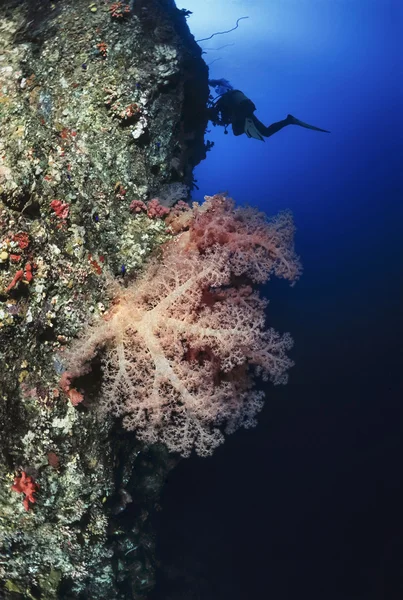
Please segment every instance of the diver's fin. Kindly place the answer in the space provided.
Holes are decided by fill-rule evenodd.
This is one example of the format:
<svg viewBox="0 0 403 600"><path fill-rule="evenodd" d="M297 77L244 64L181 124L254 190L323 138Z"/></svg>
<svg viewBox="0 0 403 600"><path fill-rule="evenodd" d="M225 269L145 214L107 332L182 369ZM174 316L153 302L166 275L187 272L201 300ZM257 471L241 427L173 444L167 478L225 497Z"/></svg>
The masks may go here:
<svg viewBox="0 0 403 600"><path fill-rule="evenodd" d="M289 124L293 124L296 125L313 130L323 132L330 133L330 131L319 128L299 120L293 116L289 114L288 116L287 114L287 121L289 121Z"/></svg>
<svg viewBox="0 0 403 600"><path fill-rule="evenodd" d="M253 138L257 139L261 141L265 141L263 137L259 131L256 125L256 121L257 120L252 117L245 117L244 131L248 138Z"/></svg>

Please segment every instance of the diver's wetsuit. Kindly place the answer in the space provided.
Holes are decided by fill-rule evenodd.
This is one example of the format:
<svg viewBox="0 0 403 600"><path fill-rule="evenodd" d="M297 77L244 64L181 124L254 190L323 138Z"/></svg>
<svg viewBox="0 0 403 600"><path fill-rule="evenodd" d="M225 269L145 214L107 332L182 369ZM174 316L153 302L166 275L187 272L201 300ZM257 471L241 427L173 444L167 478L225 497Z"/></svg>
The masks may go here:
<svg viewBox="0 0 403 600"><path fill-rule="evenodd" d="M296 125L317 131L328 132L328 131L305 123L297 119L291 115L287 115L287 118L274 123L267 127L253 114L256 109L254 103L239 90L229 90L222 95L215 101L211 110L211 114L214 115L211 119L213 123L226 126L232 124L233 134L238 136L244 133L249 137L264 141L263 137L269 137L286 126L292 124Z"/></svg>

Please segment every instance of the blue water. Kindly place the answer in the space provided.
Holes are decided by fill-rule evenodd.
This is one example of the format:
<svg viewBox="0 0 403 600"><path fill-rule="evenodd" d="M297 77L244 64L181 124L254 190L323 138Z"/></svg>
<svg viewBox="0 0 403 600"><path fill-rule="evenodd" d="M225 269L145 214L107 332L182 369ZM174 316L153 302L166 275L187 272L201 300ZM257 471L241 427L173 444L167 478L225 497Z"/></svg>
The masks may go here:
<svg viewBox="0 0 403 600"><path fill-rule="evenodd" d="M399 0L187 0L176 5L194 11L188 22L197 40L233 27L238 17L246 16L236 31L201 42L212 78L224 77L255 102L257 117L267 125L291 115L332 132L326 135L289 125L264 143L212 127L206 137L216 144L195 173L198 186L194 199L225 190L239 202L252 204L271 214L287 207L293 211L297 228L296 247L306 270L294 289L281 282L268 283L270 325L281 331L290 331L296 341L292 356L296 363L287 388L267 388L268 399L256 430L237 432L209 459L184 461L173 474L164 496L160 536L160 554L171 573L161 578L156 598L209 600L270 598L274 600L381 600L402 597L396 574L403 564L403 530L400 517L402 501L401 438L401 301L403 189L402 53L403 9Z"/></svg>

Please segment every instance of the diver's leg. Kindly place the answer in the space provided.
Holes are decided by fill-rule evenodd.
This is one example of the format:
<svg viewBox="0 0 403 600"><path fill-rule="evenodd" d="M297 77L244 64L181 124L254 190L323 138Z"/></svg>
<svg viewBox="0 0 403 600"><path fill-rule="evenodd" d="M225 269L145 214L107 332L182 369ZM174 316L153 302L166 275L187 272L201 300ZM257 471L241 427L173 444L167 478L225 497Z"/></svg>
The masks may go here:
<svg viewBox="0 0 403 600"><path fill-rule="evenodd" d="M278 122L276 122L267 127L253 115L252 118L255 125L258 131L265 137L269 137L288 125L292 124L288 119L288 117Z"/></svg>
<svg viewBox="0 0 403 600"><path fill-rule="evenodd" d="M279 131L283 128L289 125L298 125L302 127L317 131L325 132L330 133L329 131L322 129L301 121L297 119L291 115L287 115L287 118L280 121L274 123L267 127L262 123L253 115L253 121L255 125L257 130L265 137L269 137Z"/></svg>

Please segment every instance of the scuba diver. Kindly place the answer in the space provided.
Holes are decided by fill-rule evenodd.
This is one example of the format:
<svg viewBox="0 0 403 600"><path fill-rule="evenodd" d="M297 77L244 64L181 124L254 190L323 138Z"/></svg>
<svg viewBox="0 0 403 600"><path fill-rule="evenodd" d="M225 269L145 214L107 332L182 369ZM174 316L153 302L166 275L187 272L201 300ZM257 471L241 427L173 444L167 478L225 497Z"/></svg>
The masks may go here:
<svg viewBox="0 0 403 600"><path fill-rule="evenodd" d="M208 109L209 119L214 125L224 126L225 130L224 133L228 134L227 127L231 124L234 135L238 136L244 133L249 137L264 141L264 137L269 137L283 128L289 125L297 125L311 130L329 133L329 131L311 125L300 120L289 114L285 119L266 126L253 114L256 109L254 103L239 90L235 90L231 84L225 79L220 79L216 80L209 80L209 85L214 87L219 96L211 101Z"/></svg>

